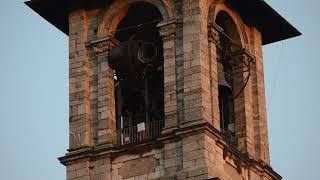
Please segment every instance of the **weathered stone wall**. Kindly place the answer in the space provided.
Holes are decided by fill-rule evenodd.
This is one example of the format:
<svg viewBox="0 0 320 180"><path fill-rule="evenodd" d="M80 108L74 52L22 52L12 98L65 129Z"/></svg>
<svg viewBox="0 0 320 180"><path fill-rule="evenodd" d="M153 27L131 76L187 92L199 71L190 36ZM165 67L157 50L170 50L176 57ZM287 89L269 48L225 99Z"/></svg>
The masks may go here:
<svg viewBox="0 0 320 180"><path fill-rule="evenodd" d="M85 160L77 161L73 162L72 164L68 164L67 167L67 180L89 180L90 176L90 160L89 162L86 158Z"/></svg>
<svg viewBox="0 0 320 180"><path fill-rule="evenodd" d="M199 134L193 135L191 136L183 137L182 142L183 162L182 169L178 177L178 179L208 179L208 171L206 163L205 154L206 152L204 148L204 134Z"/></svg>
<svg viewBox="0 0 320 180"><path fill-rule="evenodd" d="M195 1L184 0L183 3L183 45L184 67L184 114L185 114L183 123L188 123L198 121L204 121L211 122L211 117L210 88L208 49L207 26L206 13L207 15L207 6L206 1L202 0L193 0Z"/></svg>
<svg viewBox="0 0 320 180"><path fill-rule="evenodd" d="M219 141L216 141L215 138L205 135L204 139L205 143L205 159L206 165L208 169L208 177L213 178L217 177L224 180L253 180L270 179L277 179L271 175L262 167L252 165L249 161L244 160L230 149L229 150L227 145Z"/></svg>
<svg viewBox="0 0 320 180"><path fill-rule="evenodd" d="M112 179L159 179L163 170L163 154L162 150L156 149L149 152L139 154L131 155L123 155L116 158L112 160L111 171Z"/></svg>
<svg viewBox="0 0 320 180"><path fill-rule="evenodd" d="M268 138L265 99L261 34L256 28L246 25L238 14L224 5L222 0L142 0L156 6L163 16L163 21L159 23L158 28L163 40L164 55L165 109L165 128L162 136L158 141L159 146L141 145L141 152L114 148L116 124L115 120L112 70L108 64L108 52L117 42L113 38L111 33L124 15L127 9L131 4L140 0L118 0L109 7L103 7L99 9L72 11L69 16L70 60L70 150L61 160L67 167L67 180L143 179L198 179L219 178L225 180L238 180L279 179L279 176L272 176L273 171L264 165L269 163ZM227 144L219 133L220 123L218 99L217 56L217 50L219 32L209 24L213 24L217 13L222 10L226 11L237 24L243 47L253 54L255 61L249 82L236 106L238 117L236 127L240 143L239 147L241 152Z"/></svg>
<svg viewBox="0 0 320 180"><path fill-rule="evenodd" d="M250 43L254 53L255 53L256 62L253 68L252 81L252 87L253 115L254 137L256 157L269 164L270 164L268 134L267 118L265 93L264 76L263 60L262 49L262 38L260 33L256 28L251 28L251 38L250 36L251 43Z"/></svg>
<svg viewBox="0 0 320 180"><path fill-rule="evenodd" d="M83 146L91 146L90 132L91 134L91 119L90 96L91 98L90 89L91 72L90 63L87 54L87 50L85 44L88 40L88 23L87 18L86 11L82 10L77 10L79 11L72 12L69 17L70 26L69 27L69 51L70 56L69 65L69 78L70 85L69 96L70 108L69 129L70 137L69 141L70 145L69 144L70 149L74 149Z"/></svg>

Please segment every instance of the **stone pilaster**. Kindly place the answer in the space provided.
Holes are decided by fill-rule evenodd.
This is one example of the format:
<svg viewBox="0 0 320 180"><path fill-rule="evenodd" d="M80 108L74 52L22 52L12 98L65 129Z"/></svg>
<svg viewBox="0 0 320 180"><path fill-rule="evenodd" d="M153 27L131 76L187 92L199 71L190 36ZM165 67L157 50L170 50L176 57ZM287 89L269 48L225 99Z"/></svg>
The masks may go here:
<svg viewBox="0 0 320 180"><path fill-rule="evenodd" d="M114 94L114 84L113 71L111 67L109 66L108 61L110 50L113 46L117 44L117 41L111 37L104 38L91 42L91 45L97 57L97 70L96 74L97 80L98 102L97 129L96 127L97 133L97 139L98 145L106 145L111 146L115 143L116 131L115 105Z"/></svg>
<svg viewBox="0 0 320 180"><path fill-rule="evenodd" d="M253 111L254 133L255 146L256 156L257 160L261 160L266 163L270 165L269 153L268 134L267 117L266 106L265 89L264 80L264 76L263 59L261 45L262 43L261 34L258 30L254 29L252 32L252 37L255 39L253 47L255 54L256 62L252 68L252 91Z"/></svg>
<svg viewBox="0 0 320 180"><path fill-rule="evenodd" d="M218 57L217 50L220 46L219 41L219 32L222 31L218 29L220 29L216 24L212 23L208 25L208 34L209 48L210 68L210 77L211 97L212 118L212 123L214 127L218 130L220 130L220 120L219 105L219 101L218 80L218 74L217 59Z"/></svg>
<svg viewBox="0 0 320 180"><path fill-rule="evenodd" d="M234 76L234 96L238 96L234 100L234 104L235 110L234 108L235 118L235 127L236 137L238 140L238 148L243 152L248 154L253 157L254 155L254 140L253 121L252 96L252 92L251 85L252 81L251 72L252 67L250 67L250 70L244 69L242 73L238 73L238 74ZM248 50L243 49L234 54L234 58L238 59L237 62L249 63L253 63L254 59L252 54ZM246 79L249 77L248 81Z"/></svg>
<svg viewBox="0 0 320 180"><path fill-rule="evenodd" d="M204 122L211 122L212 120L210 90L209 58L207 22L206 16L207 12L207 8L203 8L207 6L206 1L200 0L183 0L183 42L184 64L184 120L183 124L192 124Z"/></svg>
<svg viewBox="0 0 320 180"><path fill-rule="evenodd" d="M174 20L169 20L161 22L156 26L159 28L160 35L163 39L163 46L164 68L164 104L165 120L165 124L164 133L177 128L178 124L178 116L177 97L176 64L176 45L175 41L176 37L176 25Z"/></svg>
<svg viewBox="0 0 320 180"><path fill-rule="evenodd" d="M78 10L70 13L69 18L70 25L69 26L69 51L70 49L69 57L69 104L70 108L69 119L69 148L71 151L77 149L86 147L91 146L91 119L90 94L91 69L88 56L87 55L87 50L84 44L87 42L88 30L87 26L88 26L86 11L82 10Z"/></svg>

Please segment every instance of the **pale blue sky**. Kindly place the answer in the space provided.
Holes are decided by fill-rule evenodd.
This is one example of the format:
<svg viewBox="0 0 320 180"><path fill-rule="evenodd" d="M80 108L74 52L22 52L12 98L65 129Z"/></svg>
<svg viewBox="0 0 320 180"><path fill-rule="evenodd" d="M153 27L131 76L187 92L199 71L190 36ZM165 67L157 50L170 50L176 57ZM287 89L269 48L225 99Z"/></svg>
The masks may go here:
<svg viewBox="0 0 320 180"><path fill-rule="evenodd" d="M23 0L0 0L0 54L0 119L1 123L0 130L0 180L58 180L65 179L65 167L59 164L57 157L61 156L66 152L68 141L68 44L67 37L23 4ZM268 107L269 136L272 167L286 179L291 180L320 180L319 152L320 144L319 134L320 122L317 114L320 110L319 99L320 86L318 75L320 64L319 57L320 9L320 1L314 0L271 0L267 2L302 32L304 36L264 47L265 73Z"/></svg>

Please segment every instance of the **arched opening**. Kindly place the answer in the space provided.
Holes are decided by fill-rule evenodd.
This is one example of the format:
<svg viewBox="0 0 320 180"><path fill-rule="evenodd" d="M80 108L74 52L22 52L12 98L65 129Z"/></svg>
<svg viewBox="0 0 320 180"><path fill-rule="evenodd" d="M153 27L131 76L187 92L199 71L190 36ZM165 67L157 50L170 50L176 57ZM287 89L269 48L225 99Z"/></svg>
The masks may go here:
<svg viewBox="0 0 320 180"><path fill-rule="evenodd" d="M237 144L236 131L236 113L235 108L239 99L235 99L241 94L243 89L242 72L241 66L237 60L236 61L234 55L238 50L242 49L240 36L236 25L232 18L224 11L220 11L217 15L215 22L222 30L219 40L220 44L217 51L218 78L219 92L219 99L220 121L220 126L221 130L228 139L230 141L234 144Z"/></svg>
<svg viewBox="0 0 320 180"><path fill-rule="evenodd" d="M149 3L139 2L131 5L126 16L121 21L118 25L114 37L121 42L117 47L113 48L110 55L110 63L114 70L116 118L117 124L117 142L121 145L149 140L159 136L163 127L164 117L164 88L163 65L163 44L156 25L162 20L162 16L158 9Z"/></svg>

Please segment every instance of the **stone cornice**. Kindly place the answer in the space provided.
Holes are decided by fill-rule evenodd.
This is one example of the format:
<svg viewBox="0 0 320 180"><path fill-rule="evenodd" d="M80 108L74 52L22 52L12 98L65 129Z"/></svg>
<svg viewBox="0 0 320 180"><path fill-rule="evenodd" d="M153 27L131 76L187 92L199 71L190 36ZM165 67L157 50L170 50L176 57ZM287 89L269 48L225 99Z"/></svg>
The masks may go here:
<svg viewBox="0 0 320 180"><path fill-rule="evenodd" d="M216 143L219 146L223 149L224 159L229 158L233 160L238 168L243 167L249 167L255 169L260 173L265 173L274 178L275 179L282 179L282 177L273 170L270 166L263 162L255 160L247 154L241 152L234 146L226 141L223 135L220 131L216 129L210 124L204 121L196 122L179 126L179 128L158 138L157 141L136 144L119 147L101 147L97 146L91 147L85 147L81 149L67 153L64 157L59 158L60 162L65 165L72 163L73 161L77 161L89 159L93 159L102 156L116 157L122 154L135 154L147 151L153 148L159 148L163 147L166 142L176 142L184 137L197 134L204 133L212 138Z"/></svg>

